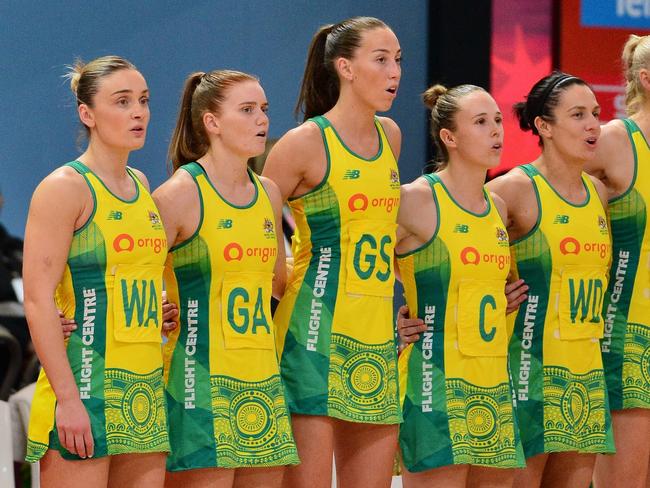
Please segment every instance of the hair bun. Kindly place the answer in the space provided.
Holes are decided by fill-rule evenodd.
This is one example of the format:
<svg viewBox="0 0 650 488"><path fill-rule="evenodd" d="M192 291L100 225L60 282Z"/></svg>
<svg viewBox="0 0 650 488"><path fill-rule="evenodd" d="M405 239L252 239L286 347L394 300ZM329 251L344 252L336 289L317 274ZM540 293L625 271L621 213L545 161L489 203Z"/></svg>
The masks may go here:
<svg viewBox="0 0 650 488"><path fill-rule="evenodd" d="M84 70L86 64L80 59L76 59L74 64L68 67L68 72L63 76L69 80L71 90L76 98L78 89L79 82Z"/></svg>
<svg viewBox="0 0 650 488"><path fill-rule="evenodd" d="M422 100L425 106L430 110L431 110L435 107L436 103L440 96L446 93L448 89L442 85L436 84L427 89L422 95Z"/></svg>
<svg viewBox="0 0 650 488"><path fill-rule="evenodd" d="M530 118L527 108L527 102L518 102L513 105L513 112L518 121L520 129L525 132L528 131L532 131L534 126Z"/></svg>

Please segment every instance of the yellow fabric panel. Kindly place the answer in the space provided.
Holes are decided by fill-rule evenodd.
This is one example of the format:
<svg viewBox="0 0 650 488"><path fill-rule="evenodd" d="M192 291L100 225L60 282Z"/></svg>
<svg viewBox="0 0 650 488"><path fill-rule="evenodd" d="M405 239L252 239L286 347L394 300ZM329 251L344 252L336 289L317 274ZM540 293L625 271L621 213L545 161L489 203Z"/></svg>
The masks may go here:
<svg viewBox="0 0 650 488"><path fill-rule="evenodd" d="M488 209L481 214L469 212L457 204L441 183L434 187L439 209L440 221L437 237L444 242L449 252L451 274L447 294L444 347L445 361L445 375L449 378L462 378L473 385L490 386L507 381L506 368L496 367L494 360L505 355L507 331L507 325L502 314L505 307L504 286L510 267L511 258L505 227L490 196L485 192ZM488 333L483 340L480 335L481 328ZM480 322L481 312L489 314ZM460 337L460 329L466 334ZM466 361L471 355L473 362ZM471 283L480 283L478 288Z"/></svg>
<svg viewBox="0 0 650 488"><path fill-rule="evenodd" d="M209 362L210 374L228 376L244 381L259 381L278 373L276 350L273 346L275 342L275 330L270 312L271 284L277 253L276 225L270 201L259 179L251 173L256 189L255 202L248 206L236 207L225 201L204 174L198 175L196 180L203 196L203 220L198 235L208 244L210 251L211 281L209 295L210 308L209 315L210 343ZM215 222L228 221L228 226L219 229ZM238 280L243 291L232 293ZM265 321L269 327L256 326L256 320ZM236 227L237 231L233 238L228 230ZM230 310L223 310L231 303Z"/></svg>
<svg viewBox="0 0 650 488"><path fill-rule="evenodd" d="M611 243L606 214L593 184L585 173L582 178L588 196L582 205L573 205L567 202L539 174L534 177L542 206L539 227L550 244L551 259L553 264L549 294L549 302L545 324L543 352L545 364L563 366L576 374L584 374L595 369L602 369L602 360L597 337L602 335L603 317L596 301L602 302L597 291L597 287L608 288L605 272L611 263ZM564 323L569 328L562 333L560 329L560 317L571 317L571 305L580 309L583 305L589 311L583 316L581 312L576 315L574 324ZM569 276L574 280L574 295L570 295ZM585 337L577 328L587 328L592 331ZM580 299L579 290L582 286L585 294ZM562 287L562 275L565 275L565 286ZM591 286L592 295L586 296ZM593 270L600 276L595 277Z"/></svg>
<svg viewBox="0 0 650 488"><path fill-rule="evenodd" d="M650 224L645 226L639 259L639 263L633 288L627 322L647 324L650 316ZM633 133L633 139L637 158L635 190L639 193L645 203L647 212L650 205L650 149L642 133L638 131Z"/></svg>

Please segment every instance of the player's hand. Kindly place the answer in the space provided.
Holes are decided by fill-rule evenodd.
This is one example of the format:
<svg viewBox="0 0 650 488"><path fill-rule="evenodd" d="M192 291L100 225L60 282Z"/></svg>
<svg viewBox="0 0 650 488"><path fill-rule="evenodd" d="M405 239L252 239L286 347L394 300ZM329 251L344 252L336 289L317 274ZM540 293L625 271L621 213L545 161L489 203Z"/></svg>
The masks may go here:
<svg viewBox="0 0 650 488"><path fill-rule="evenodd" d="M85 407L79 398L69 400L57 401L56 412L56 423L60 444L70 452L83 458L92 457L94 454L94 444L89 417Z"/></svg>
<svg viewBox="0 0 650 488"><path fill-rule="evenodd" d="M66 318L62 310L58 310L59 317L63 332L64 338L69 338L73 331L77 329L77 325L74 319Z"/></svg>
<svg viewBox="0 0 650 488"><path fill-rule="evenodd" d="M520 304L524 302L528 297L526 293L529 289L528 285L526 285L523 279L520 279L510 283L506 283L505 290L507 301L507 306L506 313L509 314L517 310Z"/></svg>
<svg viewBox="0 0 650 488"><path fill-rule="evenodd" d="M162 317L163 321L162 330L163 335L167 336L171 331L175 330L178 326L178 317L179 313L177 304L169 302L167 299L166 292L163 291L162 296Z"/></svg>
<svg viewBox="0 0 650 488"><path fill-rule="evenodd" d="M408 318L409 314L409 309L407 305L404 305L399 308L397 318L397 329L400 342L400 350L410 343L416 342L420 338L420 334L426 330L426 326L421 318Z"/></svg>

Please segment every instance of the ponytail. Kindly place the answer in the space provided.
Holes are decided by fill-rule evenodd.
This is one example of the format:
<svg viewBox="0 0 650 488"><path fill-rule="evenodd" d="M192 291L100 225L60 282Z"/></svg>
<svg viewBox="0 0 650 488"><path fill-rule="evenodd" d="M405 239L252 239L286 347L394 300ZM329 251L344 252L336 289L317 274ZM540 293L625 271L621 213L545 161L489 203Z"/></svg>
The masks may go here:
<svg viewBox="0 0 650 488"><path fill-rule="evenodd" d="M304 115L303 121L326 112L334 106L338 98L339 92L339 82L325 63L325 50L327 38L332 29L333 24L321 27L314 36L309 47L306 64L299 95L294 111L296 119L302 111Z"/></svg>
<svg viewBox="0 0 650 488"><path fill-rule="evenodd" d="M173 132L168 152L168 159L174 171L185 164L195 161L201 157L208 151L210 144L202 119L204 114L208 112L219 114L220 107L226 96L227 89L237 83L245 81L259 81L254 76L237 71L229 70L216 70L205 73L201 72L195 72L189 75L185 82L179 109L176 125Z"/></svg>
<svg viewBox="0 0 650 488"><path fill-rule="evenodd" d="M639 75L640 69L650 69L650 36L642 36L630 35L623 49L622 56L623 68L626 84L626 97L625 101L627 114L631 116L638 112L645 101L647 94L640 80Z"/></svg>
<svg viewBox="0 0 650 488"><path fill-rule="evenodd" d="M205 73L201 72L196 72L189 75L185 82L176 124L172 136L168 152L168 158L175 172L180 166L196 160L206 152L204 138L194 130L192 120L192 99L197 87Z"/></svg>
<svg viewBox="0 0 650 488"><path fill-rule="evenodd" d="M384 22L372 17L354 17L333 25L322 26L316 33L312 39L308 52L307 60L299 95L295 109L295 114L297 118L302 111L304 115L303 121L318 115L324 114L334 106L339 98L340 82L333 62L338 58L352 59L355 51L361 44L361 37L365 31L377 28L389 28Z"/></svg>

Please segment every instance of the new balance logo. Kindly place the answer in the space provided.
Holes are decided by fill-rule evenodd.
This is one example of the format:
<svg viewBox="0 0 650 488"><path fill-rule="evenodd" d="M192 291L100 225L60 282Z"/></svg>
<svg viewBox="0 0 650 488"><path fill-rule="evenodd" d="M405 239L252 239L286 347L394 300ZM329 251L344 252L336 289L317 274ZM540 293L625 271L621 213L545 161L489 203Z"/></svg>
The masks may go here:
<svg viewBox="0 0 650 488"><path fill-rule="evenodd" d="M343 177L344 180L354 179L358 179L360 176L360 170L354 169L352 170L346 170Z"/></svg>
<svg viewBox="0 0 650 488"><path fill-rule="evenodd" d="M122 212L118 211L110 211L108 215L107 220L122 220L123 216Z"/></svg>
<svg viewBox="0 0 650 488"><path fill-rule="evenodd" d="M565 215L557 214L553 222L555 224L568 224L569 222L569 216L567 215Z"/></svg>
<svg viewBox="0 0 650 488"><path fill-rule="evenodd" d="M217 226L217 229L228 229L232 228L232 220L230 219L220 219Z"/></svg>
<svg viewBox="0 0 650 488"><path fill-rule="evenodd" d="M457 224L455 227L453 232L456 233L468 233L469 229L469 226L465 224Z"/></svg>

